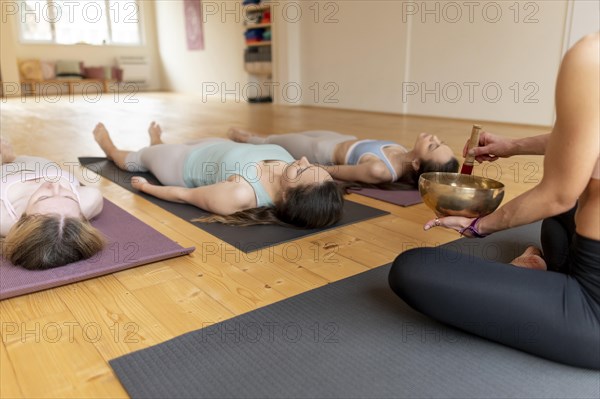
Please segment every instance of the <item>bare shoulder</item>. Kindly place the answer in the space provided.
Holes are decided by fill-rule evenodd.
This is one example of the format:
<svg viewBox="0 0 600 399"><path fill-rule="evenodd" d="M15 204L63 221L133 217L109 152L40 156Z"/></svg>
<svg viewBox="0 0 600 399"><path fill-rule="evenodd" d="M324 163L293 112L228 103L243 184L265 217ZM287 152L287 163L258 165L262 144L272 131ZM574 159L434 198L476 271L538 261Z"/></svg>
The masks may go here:
<svg viewBox="0 0 600 399"><path fill-rule="evenodd" d="M101 191L93 187L85 186L79 186L78 190L82 212L86 218L90 219L97 215L102 211L103 207L103 197Z"/></svg>
<svg viewBox="0 0 600 399"><path fill-rule="evenodd" d="M598 67L600 64L600 33L594 33L596 34L591 34L584 37L580 40L566 53L562 64L567 66L572 65L578 67L583 67L588 66L589 68Z"/></svg>
<svg viewBox="0 0 600 399"><path fill-rule="evenodd" d="M102 194L100 190L94 187L86 186L78 186L78 191L82 199L97 201L97 200L102 198Z"/></svg>
<svg viewBox="0 0 600 399"><path fill-rule="evenodd" d="M245 209L256 206L256 195L253 188L249 183L242 179L240 181L230 182L226 182L220 183L227 187L227 191L236 204L239 204L240 208Z"/></svg>
<svg viewBox="0 0 600 399"><path fill-rule="evenodd" d="M368 169L370 176L374 179L379 183L389 182L392 176L388 168L384 162L378 159L369 160L369 161L365 163Z"/></svg>
<svg viewBox="0 0 600 399"><path fill-rule="evenodd" d="M215 184L189 189L185 197L185 201L207 211L222 215L228 215L242 210L256 207L256 197L253 189L246 181L225 181Z"/></svg>
<svg viewBox="0 0 600 399"><path fill-rule="evenodd" d="M593 115L597 114L600 88L600 34L593 34L585 37L578 42L566 53L561 65L557 82L556 98L557 110L560 114L561 109L574 116L581 113Z"/></svg>

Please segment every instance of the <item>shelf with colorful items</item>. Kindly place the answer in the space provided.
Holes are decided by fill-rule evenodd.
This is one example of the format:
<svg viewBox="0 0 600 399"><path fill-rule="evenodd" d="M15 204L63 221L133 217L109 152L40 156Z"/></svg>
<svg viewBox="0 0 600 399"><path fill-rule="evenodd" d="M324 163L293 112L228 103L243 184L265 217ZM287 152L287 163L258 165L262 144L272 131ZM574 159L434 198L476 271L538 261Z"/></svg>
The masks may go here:
<svg viewBox="0 0 600 399"><path fill-rule="evenodd" d="M272 37L271 26L272 28L271 13L271 8L269 3L264 3L259 0L244 0L244 6L245 39L248 46L270 45Z"/></svg>
<svg viewBox="0 0 600 399"><path fill-rule="evenodd" d="M268 1L260 0L244 0L243 3L245 31L244 32L246 47L244 54L244 67L247 72L252 75L252 79L258 83L262 81L267 81L271 78L272 72L272 55L271 51L272 39L272 29L271 6ZM264 93L257 92L254 96L248 99L249 102L272 102L272 96L269 89Z"/></svg>

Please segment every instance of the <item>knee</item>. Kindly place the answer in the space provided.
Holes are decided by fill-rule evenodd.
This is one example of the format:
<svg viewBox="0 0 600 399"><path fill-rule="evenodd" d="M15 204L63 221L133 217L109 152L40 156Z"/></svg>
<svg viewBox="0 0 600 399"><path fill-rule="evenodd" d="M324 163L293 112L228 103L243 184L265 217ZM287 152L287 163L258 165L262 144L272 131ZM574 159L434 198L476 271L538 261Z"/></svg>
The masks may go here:
<svg viewBox="0 0 600 399"><path fill-rule="evenodd" d="M388 279L390 287L396 294L406 302L410 302L410 298L415 294L421 291L423 285L426 281L429 274L428 270L434 262L436 254L436 248L418 248L406 251L399 255L394 261L390 271Z"/></svg>

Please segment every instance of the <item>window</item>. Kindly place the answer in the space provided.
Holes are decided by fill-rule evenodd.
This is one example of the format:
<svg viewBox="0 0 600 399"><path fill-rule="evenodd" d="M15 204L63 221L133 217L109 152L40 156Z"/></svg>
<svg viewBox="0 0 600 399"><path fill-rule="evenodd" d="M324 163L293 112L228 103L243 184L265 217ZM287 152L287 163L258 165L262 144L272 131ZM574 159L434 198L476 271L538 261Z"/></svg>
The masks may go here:
<svg viewBox="0 0 600 399"><path fill-rule="evenodd" d="M139 6L136 0L25 0L20 3L20 14L21 38L23 42L67 44L77 44L81 43L99 45L106 44L129 45L141 45Z"/></svg>

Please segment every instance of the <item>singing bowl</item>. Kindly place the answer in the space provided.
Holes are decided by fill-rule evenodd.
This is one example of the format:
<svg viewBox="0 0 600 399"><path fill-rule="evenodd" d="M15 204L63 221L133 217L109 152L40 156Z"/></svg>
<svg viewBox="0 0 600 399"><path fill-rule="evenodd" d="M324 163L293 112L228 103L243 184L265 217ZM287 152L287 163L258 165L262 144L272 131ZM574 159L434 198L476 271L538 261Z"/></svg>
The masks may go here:
<svg viewBox="0 0 600 399"><path fill-rule="evenodd" d="M504 196L504 185L496 180L477 176L456 173L440 172L429 172L421 175L419 179L419 192L425 204L435 212L437 216L450 216L481 217L494 211L500 204Z"/></svg>

